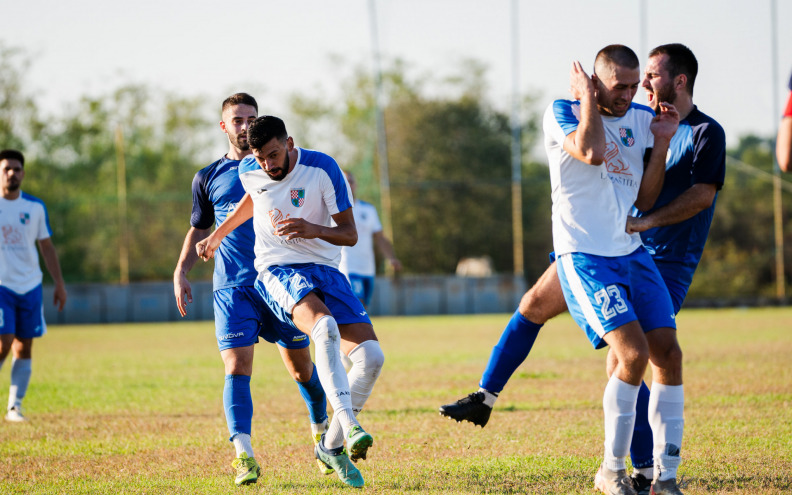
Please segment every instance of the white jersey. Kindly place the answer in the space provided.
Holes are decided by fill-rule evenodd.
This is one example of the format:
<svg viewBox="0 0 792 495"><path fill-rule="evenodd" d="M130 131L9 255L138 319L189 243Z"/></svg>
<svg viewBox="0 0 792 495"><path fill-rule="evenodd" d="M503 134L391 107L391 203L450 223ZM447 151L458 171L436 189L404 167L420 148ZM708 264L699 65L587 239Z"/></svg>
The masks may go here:
<svg viewBox="0 0 792 495"><path fill-rule="evenodd" d="M259 274L269 266L305 263L313 263L327 265L337 268L340 258L340 247L320 239L306 239L300 238L289 240L275 234L275 225L282 220L290 218L301 218L314 224L330 226L332 221L331 216L352 207L350 188L340 168L332 157L319 152L296 147L298 154L295 166L282 181L271 180L252 155L244 158L240 163L238 171L243 186L254 202L255 266Z"/></svg>
<svg viewBox="0 0 792 495"><path fill-rule="evenodd" d="M0 239L0 286L7 288L18 294L24 294L35 288L42 283L43 276L39 263L36 241L52 237L46 207L42 201L25 193L21 193L17 199L10 200L0 197L0 230L2 230L2 239Z"/></svg>
<svg viewBox="0 0 792 495"><path fill-rule="evenodd" d="M647 149L653 147L653 136L649 128L655 113L648 107L633 103L624 117L602 116L605 131L606 147L604 162L598 166L589 165L574 158L563 149L564 139L579 126L580 101L556 100L546 110L543 122L545 148L548 156L551 179L552 199L552 222L554 249L557 256L573 252L579 252L602 256L621 256L631 253L641 245L640 234L627 234L625 230L627 216L637 197L644 169L643 159Z"/></svg>
<svg viewBox="0 0 792 495"><path fill-rule="evenodd" d="M373 235L383 230L376 208L371 204L360 200L355 200L353 213L358 235L358 242L353 246L343 246L341 250L341 260L338 269L347 276L351 273L362 276L375 276L376 270Z"/></svg>

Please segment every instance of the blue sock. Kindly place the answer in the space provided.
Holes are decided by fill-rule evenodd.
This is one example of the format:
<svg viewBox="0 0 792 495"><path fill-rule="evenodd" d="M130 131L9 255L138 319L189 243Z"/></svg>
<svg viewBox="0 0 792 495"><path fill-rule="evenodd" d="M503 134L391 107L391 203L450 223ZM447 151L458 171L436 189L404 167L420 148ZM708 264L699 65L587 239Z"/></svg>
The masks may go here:
<svg viewBox="0 0 792 495"><path fill-rule="evenodd" d="M251 435L251 428L253 412L253 405L250 387L251 376L241 375L226 375L223 396L223 403L228 427L231 440L236 434L243 433Z"/></svg>
<svg viewBox="0 0 792 495"><path fill-rule="evenodd" d="M542 325L534 323L525 318L518 310L514 314L508 323L498 343L493 349L489 361L480 381L480 386L490 392L500 393L513 373L527 357L537 337Z"/></svg>
<svg viewBox="0 0 792 495"><path fill-rule="evenodd" d="M636 407L636 416L633 435L630 450L630 454L632 462L634 468L647 468L653 466L653 436L648 417L648 407L650 391L645 382L642 382L639 392Z"/></svg>
<svg viewBox="0 0 792 495"><path fill-rule="evenodd" d="M327 420L327 403L325 393L322 387L316 369L315 364L313 370L310 380L306 382L297 382L300 393L305 402L309 412L311 423L315 424L319 424Z"/></svg>

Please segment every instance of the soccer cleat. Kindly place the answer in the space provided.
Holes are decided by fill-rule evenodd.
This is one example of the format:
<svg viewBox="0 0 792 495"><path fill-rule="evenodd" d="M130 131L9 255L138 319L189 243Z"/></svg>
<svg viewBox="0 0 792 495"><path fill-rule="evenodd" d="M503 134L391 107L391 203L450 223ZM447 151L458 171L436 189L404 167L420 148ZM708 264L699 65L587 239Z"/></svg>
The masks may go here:
<svg viewBox="0 0 792 495"><path fill-rule="evenodd" d="M678 486L676 479L672 479L664 480L665 481L656 480L651 486L650 495L683 495L683 493Z"/></svg>
<svg viewBox="0 0 792 495"><path fill-rule="evenodd" d="M360 488L364 486L364 480L360 472L350 460L344 448L339 448L339 453L330 452L326 451L321 440L315 445L315 455L318 460L327 466L325 468L335 471L341 481L350 486L356 488Z"/></svg>
<svg viewBox="0 0 792 495"><path fill-rule="evenodd" d="M373 437L364 431L361 426L355 425L350 430L347 440L347 446L350 456L350 460L356 462L360 459L366 459L367 451L373 444Z"/></svg>
<svg viewBox="0 0 792 495"><path fill-rule="evenodd" d="M633 487L638 495L650 495L651 481L653 480L647 479L644 475L637 472L633 472L630 478L632 482Z"/></svg>
<svg viewBox="0 0 792 495"><path fill-rule="evenodd" d="M627 475L625 470L612 471L601 465L595 476L595 488L604 493L610 495L638 495L633 486L631 478Z"/></svg>
<svg viewBox="0 0 792 495"><path fill-rule="evenodd" d="M332 474L334 470L318 458L316 458L317 466L318 464L321 474L327 475ZM313 439L315 448L322 439L323 433L317 433L313 435Z"/></svg>
<svg viewBox="0 0 792 495"><path fill-rule="evenodd" d="M5 414L5 419L10 422L24 422L28 420L23 416L21 412L21 407L15 406L8 410L6 416Z"/></svg>
<svg viewBox="0 0 792 495"><path fill-rule="evenodd" d="M470 422L483 428L489 420L492 408L484 403L485 396L483 391L477 391L453 403L444 405L439 408L440 414L454 419L458 422L465 420Z"/></svg>
<svg viewBox="0 0 792 495"><path fill-rule="evenodd" d="M239 486L256 483L261 473L261 469L255 458L246 456L248 455L244 451L232 462L232 466L237 472L235 480L235 484Z"/></svg>

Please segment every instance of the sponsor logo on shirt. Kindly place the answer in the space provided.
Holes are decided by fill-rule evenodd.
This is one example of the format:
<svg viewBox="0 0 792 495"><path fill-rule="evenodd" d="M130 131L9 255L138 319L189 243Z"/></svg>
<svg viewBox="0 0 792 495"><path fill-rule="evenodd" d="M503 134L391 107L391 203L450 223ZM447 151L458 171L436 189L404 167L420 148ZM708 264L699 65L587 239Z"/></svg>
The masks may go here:
<svg viewBox="0 0 792 495"><path fill-rule="evenodd" d="M2 227L3 243L7 246L23 245L23 241L24 237L21 231L17 228L12 225L3 225Z"/></svg>
<svg viewBox="0 0 792 495"><path fill-rule="evenodd" d="M305 188L299 188L297 189L291 189L291 203L296 207L300 207L304 205L305 199Z"/></svg>
<svg viewBox="0 0 792 495"><path fill-rule="evenodd" d="M622 161L620 157L619 148L617 143L608 141L610 142L606 142L606 147L604 159L609 173L625 175L631 176L632 174L629 170L629 164Z"/></svg>

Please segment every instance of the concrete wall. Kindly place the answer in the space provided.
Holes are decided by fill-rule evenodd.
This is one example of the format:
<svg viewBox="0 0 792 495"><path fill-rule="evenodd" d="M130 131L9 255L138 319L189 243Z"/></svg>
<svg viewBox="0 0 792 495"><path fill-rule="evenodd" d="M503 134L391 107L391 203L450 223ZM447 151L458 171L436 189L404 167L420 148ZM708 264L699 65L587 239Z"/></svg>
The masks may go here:
<svg viewBox="0 0 792 495"><path fill-rule="evenodd" d="M454 276L405 276L394 279L383 277L376 278L374 296L368 312L373 316L396 315L464 314L513 312L526 289L524 278L507 275L498 275L485 278L466 278ZM125 285L97 284L67 284L68 302L63 312L58 312L52 305L52 287L44 286L44 309L46 321L51 324L139 322L162 322L179 320L172 284L168 282L148 282ZM212 282L196 282L192 284L194 303L188 306L188 320L213 320L212 293Z"/></svg>

